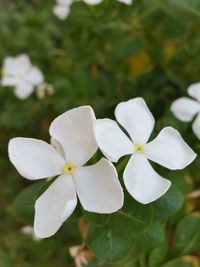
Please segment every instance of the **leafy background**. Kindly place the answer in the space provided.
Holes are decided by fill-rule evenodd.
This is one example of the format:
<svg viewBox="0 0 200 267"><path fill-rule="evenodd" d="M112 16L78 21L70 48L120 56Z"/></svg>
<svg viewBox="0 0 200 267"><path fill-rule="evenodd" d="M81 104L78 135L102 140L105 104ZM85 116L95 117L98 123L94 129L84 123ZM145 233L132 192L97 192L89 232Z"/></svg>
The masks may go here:
<svg viewBox="0 0 200 267"><path fill-rule="evenodd" d="M83 219L88 228L86 243L87 247L94 255L87 266L118 267L198 267L200 251L200 204L198 196L190 193L199 189L200 175L199 158L184 171L171 172L155 165L160 174L172 180L173 185L167 194L154 203L145 206L136 202L126 193L124 208L112 216L100 215L84 212L79 204L75 212L54 237L36 243L31 237L20 234L21 226L33 223L34 201L49 183L45 181L33 183L22 178L9 163L7 153L7 145L10 138L18 136L39 138L49 141L48 127L53 119L65 111L73 107L88 104L92 105L98 118L105 117L113 118L113 111L118 102L141 95L147 102L157 121L153 135L158 133L162 127L170 125L178 129L197 154L200 150L200 143L191 131L191 125L180 122L168 111L173 100L186 94L186 90L189 85L200 80L200 0L135 0L132 6L126 6L114 0L104 0L99 6L90 6L78 1L72 5L70 16L64 21L59 21L52 13L53 1L34 0L30 1L20 0L12 1L0 0L0 62L8 55L29 54L33 63L41 68L48 83L54 85L55 93L41 100L34 94L23 102L13 95L13 89L0 87L0 267L53 267L57 266L68 267L74 266L73 260L69 255L68 250L70 246L77 245L82 242L80 222ZM123 158L118 166L120 181L127 158ZM97 157L101 156L100 151Z"/></svg>

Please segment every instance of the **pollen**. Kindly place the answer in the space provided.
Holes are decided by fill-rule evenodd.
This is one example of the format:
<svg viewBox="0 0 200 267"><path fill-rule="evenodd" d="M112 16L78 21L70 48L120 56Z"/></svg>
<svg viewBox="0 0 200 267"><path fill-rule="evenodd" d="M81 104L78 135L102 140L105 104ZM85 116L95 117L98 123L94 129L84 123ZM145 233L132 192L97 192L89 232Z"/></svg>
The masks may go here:
<svg viewBox="0 0 200 267"><path fill-rule="evenodd" d="M135 152L138 153L144 153L145 150L143 145L139 144L135 144Z"/></svg>
<svg viewBox="0 0 200 267"><path fill-rule="evenodd" d="M74 164L70 162L68 163L66 163L63 167L63 172L67 174L73 174L76 168Z"/></svg>

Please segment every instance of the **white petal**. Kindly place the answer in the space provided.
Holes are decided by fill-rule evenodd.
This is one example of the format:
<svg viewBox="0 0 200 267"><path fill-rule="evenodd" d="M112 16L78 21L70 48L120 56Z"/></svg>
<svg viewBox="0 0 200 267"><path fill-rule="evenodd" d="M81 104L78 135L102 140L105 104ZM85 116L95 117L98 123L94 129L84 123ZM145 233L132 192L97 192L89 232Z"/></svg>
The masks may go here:
<svg viewBox="0 0 200 267"><path fill-rule="evenodd" d="M63 149L59 142L55 139L51 137L50 142L50 143L60 155L64 158L65 158L65 154Z"/></svg>
<svg viewBox="0 0 200 267"><path fill-rule="evenodd" d="M200 102L200 82L193 84L189 86L188 90L188 94L192 97L196 99Z"/></svg>
<svg viewBox="0 0 200 267"><path fill-rule="evenodd" d="M3 62L3 75L7 76L8 74L11 75L15 74L16 68L16 61L14 57L11 57L9 56L5 58Z"/></svg>
<svg viewBox="0 0 200 267"><path fill-rule="evenodd" d="M62 167L65 163L64 159L62 158L52 146L45 142L40 140L28 138L15 138L10 140L8 148L9 153L9 157L12 163L21 175L26 178L32 180L40 179L49 177L57 175L61 173Z"/></svg>
<svg viewBox="0 0 200 267"><path fill-rule="evenodd" d="M62 146L65 152L66 160L70 161L79 166L85 164L95 153L97 149L97 145L94 136L93 125L95 121L95 116L94 112L90 106L84 106L72 109L66 112L55 119L52 123L50 127L50 132L51 136L57 140Z"/></svg>
<svg viewBox="0 0 200 267"><path fill-rule="evenodd" d="M34 228L36 236L43 238L49 237L55 234L67 218L71 215L75 208L77 204L77 200L73 182L71 176L62 175L56 179L50 186L37 200L35 206L35 213Z"/></svg>
<svg viewBox="0 0 200 267"><path fill-rule="evenodd" d="M200 140L200 114L199 114L194 121L193 125L192 126L194 132L198 139L199 138Z"/></svg>
<svg viewBox="0 0 200 267"><path fill-rule="evenodd" d="M32 84L22 80L23 81L18 82L18 83L14 89L14 93L19 99L23 100L30 96L34 89L33 85Z"/></svg>
<svg viewBox="0 0 200 267"><path fill-rule="evenodd" d="M33 66L30 71L31 72L28 72L25 78L30 84L31 82L31 84L36 86L41 84L44 80L44 77L40 69L34 66Z"/></svg>
<svg viewBox="0 0 200 267"><path fill-rule="evenodd" d="M171 183L168 179L163 178L157 173L154 170L151 166L147 159L142 155L133 155L129 161L125 169L123 176L124 182L127 189L134 199L141 203L146 204L156 200L166 193L169 188L171 184Z"/></svg>
<svg viewBox="0 0 200 267"><path fill-rule="evenodd" d="M115 115L119 123L125 128L132 139L135 143L145 144L147 142L154 127L155 122L154 119L145 102L142 98L135 98L123 103L118 104L115 111Z"/></svg>
<svg viewBox="0 0 200 267"><path fill-rule="evenodd" d="M83 0L86 4L93 5L95 5L99 4L104 0Z"/></svg>
<svg viewBox="0 0 200 267"><path fill-rule="evenodd" d="M182 97L176 100L175 100L171 106L171 110L176 118L177 118L182 121L188 122L192 120L196 113L200 112L200 104L196 101L186 97Z"/></svg>
<svg viewBox="0 0 200 267"><path fill-rule="evenodd" d="M4 86L15 86L19 83L19 79L15 78L17 77L11 76L6 76L5 74L1 80L1 85Z"/></svg>
<svg viewBox="0 0 200 267"><path fill-rule="evenodd" d="M114 162L117 162L119 158L123 156L128 154L132 154L134 151L134 145L131 141L120 128L115 121L108 119L100 119L95 122L94 128L95 136L98 145L101 150L106 157L110 160Z"/></svg>
<svg viewBox="0 0 200 267"><path fill-rule="evenodd" d="M61 20L63 20L67 18L70 12L70 10L69 6L63 6L57 5L55 6L54 6L53 10L53 14Z"/></svg>
<svg viewBox="0 0 200 267"><path fill-rule="evenodd" d="M132 0L119 0L117 1L125 4L130 5L132 4Z"/></svg>
<svg viewBox="0 0 200 267"><path fill-rule="evenodd" d="M22 54L20 55L15 58L16 60L16 67L17 67L16 71L16 75L19 75L24 74L30 71L31 67L32 67L31 62L29 56L25 54Z"/></svg>
<svg viewBox="0 0 200 267"><path fill-rule="evenodd" d="M123 203L123 190L120 184L118 179L116 170L114 166L107 160L104 158L94 165L83 167L77 169L74 175L75 188L81 203L84 209L91 212L104 213L112 213L118 210L122 207Z"/></svg>
<svg viewBox="0 0 200 267"><path fill-rule="evenodd" d="M182 138L178 131L171 127L165 127L154 140L149 143L145 146L145 154L148 158L149 159L167 168L172 170L181 169L185 168L188 165L195 159L196 155L193 151Z"/></svg>

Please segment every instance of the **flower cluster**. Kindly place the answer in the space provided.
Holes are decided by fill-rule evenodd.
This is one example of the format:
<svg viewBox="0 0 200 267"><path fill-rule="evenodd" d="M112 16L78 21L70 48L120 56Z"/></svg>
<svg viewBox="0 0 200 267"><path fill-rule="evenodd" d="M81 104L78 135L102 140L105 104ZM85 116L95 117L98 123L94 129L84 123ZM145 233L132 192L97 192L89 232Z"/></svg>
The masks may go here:
<svg viewBox="0 0 200 267"><path fill-rule="evenodd" d="M153 161L172 170L184 168L193 161L196 155L176 130L170 127L164 128L154 140L147 142L155 125L154 119L145 102L141 97L120 103L116 108L115 115L119 123L129 135L128 137L115 121L108 119L96 119L93 109L89 106L84 106L70 110L61 115L52 122L49 130L52 140L52 145L40 140L28 138L13 138L9 144L9 156L11 161L21 175L29 180L35 180L57 176L46 191L38 198L35 204L34 230L36 235L41 238L52 236L72 213L77 205L77 196L85 210L98 213L112 213L122 208L124 199L123 190L118 179L117 171L111 161L115 162L124 155L132 155L124 171L123 177L125 186L134 199L144 204L154 201L160 197L169 189L171 182L155 172L148 161ZM91 166L86 163L96 153L98 146L106 157Z"/></svg>
<svg viewBox="0 0 200 267"><path fill-rule="evenodd" d="M2 77L1 82L2 86L13 86L15 95L20 99L25 99L34 91L34 87L42 84L44 80L43 74L39 68L31 64L30 58L26 54L22 54L15 57L9 57L11 56L6 57L3 63L2 72Z"/></svg>

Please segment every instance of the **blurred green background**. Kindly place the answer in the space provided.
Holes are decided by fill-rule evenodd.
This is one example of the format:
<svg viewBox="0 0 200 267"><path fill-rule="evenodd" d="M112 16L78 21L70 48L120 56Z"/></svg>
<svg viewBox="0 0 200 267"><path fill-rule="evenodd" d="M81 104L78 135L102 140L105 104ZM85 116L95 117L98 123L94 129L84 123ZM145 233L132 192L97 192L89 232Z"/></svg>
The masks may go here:
<svg viewBox="0 0 200 267"><path fill-rule="evenodd" d="M79 1L72 4L70 15L66 20L60 21L51 12L56 1L29 0L0 0L0 63L8 55L15 56L25 52L29 55L33 64L39 67L44 74L46 82L53 85L55 93L40 100L34 92L30 97L23 101L15 97L12 88L0 87L0 267L73 267L74 263L68 252L70 246L79 245L82 241L78 226L79 218L83 215L89 226L87 245L95 255L87 266L142 267L198 267L200 251L200 207L199 198L188 196L191 192L198 189L200 182L200 163L199 158L184 171L174 172L155 166L164 177L171 178L173 185L169 192L159 200L150 205L143 206L127 196L124 210L143 221L143 226L127 222L119 213L110 218L84 212L80 205L74 214L63 226L54 237L38 242L20 233L21 227L32 224L34 202L45 183L27 181L20 176L9 162L7 154L7 145L10 138L18 136L38 138L49 141L48 127L53 119L70 108L87 104L91 105L95 111L97 118L108 117L113 118L114 108L119 102L140 96L145 99L157 121L154 135L164 126L171 125L177 129L198 155L200 148L199 140L191 132L191 123L183 123L174 118L169 109L174 99L187 94L187 86L200 80L200 0L135 0L130 7L113 0L104 0L100 5L91 6ZM122 173L125 158L117 169ZM131 237L125 230L129 227L133 232ZM112 233L108 241L108 232Z"/></svg>

